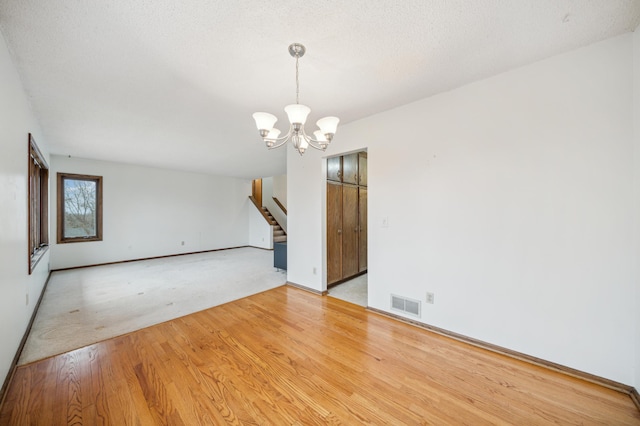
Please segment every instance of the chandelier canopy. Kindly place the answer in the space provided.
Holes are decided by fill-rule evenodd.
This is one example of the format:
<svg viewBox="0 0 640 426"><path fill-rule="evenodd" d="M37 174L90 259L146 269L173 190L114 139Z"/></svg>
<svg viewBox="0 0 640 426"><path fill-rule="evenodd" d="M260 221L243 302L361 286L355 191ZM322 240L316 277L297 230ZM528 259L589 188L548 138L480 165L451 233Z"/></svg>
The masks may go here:
<svg viewBox="0 0 640 426"><path fill-rule="evenodd" d="M273 127L278 119L272 114L264 112L257 112L253 114L258 130L268 149L278 148L290 141L301 156L309 146L316 149L324 151L332 140L337 128L339 122L339 118L330 116L319 119L316 124L320 129L313 132L315 138L308 135L305 131L304 125L310 112L310 108L299 103L299 58L305 54L306 50L302 44L296 43L290 45L288 49L291 56L295 58L296 62L296 104L287 105L284 109L287 114L290 124L288 134L279 138L281 131Z"/></svg>

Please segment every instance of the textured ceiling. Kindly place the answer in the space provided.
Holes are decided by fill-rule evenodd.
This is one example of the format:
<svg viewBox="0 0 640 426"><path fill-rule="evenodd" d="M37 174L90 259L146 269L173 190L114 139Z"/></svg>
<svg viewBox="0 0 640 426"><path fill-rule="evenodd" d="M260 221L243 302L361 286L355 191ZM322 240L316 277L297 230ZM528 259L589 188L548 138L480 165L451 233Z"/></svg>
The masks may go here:
<svg viewBox="0 0 640 426"><path fill-rule="evenodd" d="M325 115L338 115L342 124L569 50L633 30L640 24L640 0L392 0L303 1L295 0L198 0L183 2L172 0L20 0L0 0L0 29L9 46L34 111L52 153L249 178L285 174L285 149L267 151L257 134L251 114L259 110L277 114L281 131L286 120L282 107L295 101L295 63L286 50L291 42L302 42L308 51L300 61L300 102L311 106L310 124ZM334 142L340 143L340 127Z"/></svg>

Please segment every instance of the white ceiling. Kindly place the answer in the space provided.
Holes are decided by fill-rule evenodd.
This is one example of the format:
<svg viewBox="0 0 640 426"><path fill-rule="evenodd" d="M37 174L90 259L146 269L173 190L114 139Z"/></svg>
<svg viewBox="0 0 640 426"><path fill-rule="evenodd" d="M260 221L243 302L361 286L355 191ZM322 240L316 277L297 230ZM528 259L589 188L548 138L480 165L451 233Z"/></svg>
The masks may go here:
<svg viewBox="0 0 640 426"><path fill-rule="evenodd" d="M633 30L640 24L640 0L350 0L344 1L254 0L110 0L0 0L0 25L51 153L250 178L286 173L285 149L267 151L258 135L251 114L257 110L277 114L281 131L286 120L282 107L295 101L295 62L286 49L291 42L304 43L308 52L300 61L300 102L312 107L309 124L326 115L337 115L343 124L569 50ZM340 143L340 127L333 142Z"/></svg>

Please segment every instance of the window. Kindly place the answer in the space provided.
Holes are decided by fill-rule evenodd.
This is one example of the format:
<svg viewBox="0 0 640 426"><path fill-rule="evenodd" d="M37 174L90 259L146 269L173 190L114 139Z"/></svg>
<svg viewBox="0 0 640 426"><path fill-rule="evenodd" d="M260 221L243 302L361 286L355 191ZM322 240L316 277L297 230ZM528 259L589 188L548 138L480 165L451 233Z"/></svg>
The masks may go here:
<svg viewBox="0 0 640 426"><path fill-rule="evenodd" d="M29 259L29 274L31 274L37 264L48 248L48 187L49 179L48 166L35 141L30 132L28 137L29 155L28 171L29 175L28 190L28 207L29 215L28 219Z"/></svg>
<svg viewBox="0 0 640 426"><path fill-rule="evenodd" d="M102 241L102 177L63 173L57 173L57 239L58 243L93 241Z"/></svg>

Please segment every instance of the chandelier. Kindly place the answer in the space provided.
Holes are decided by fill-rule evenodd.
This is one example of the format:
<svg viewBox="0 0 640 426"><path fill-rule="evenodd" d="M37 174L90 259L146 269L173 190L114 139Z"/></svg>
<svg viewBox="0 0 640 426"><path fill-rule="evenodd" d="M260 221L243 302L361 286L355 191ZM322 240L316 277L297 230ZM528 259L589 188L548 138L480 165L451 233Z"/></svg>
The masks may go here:
<svg viewBox="0 0 640 426"><path fill-rule="evenodd" d="M295 43L290 45L288 49L291 56L295 58L296 62L296 104L287 105L284 110L287 114L290 124L288 133L284 137L279 137L281 132L274 127L277 117L272 114L264 112L257 112L253 114L258 130L268 149L275 149L291 141L295 149L302 155L309 146L318 150L324 151L332 140L337 128L340 119L336 117L325 117L318 120L316 124L320 129L313 132L315 138L308 135L305 131L304 125L310 112L310 108L299 103L299 68L298 64L299 58L305 54L306 50L302 44Z"/></svg>

